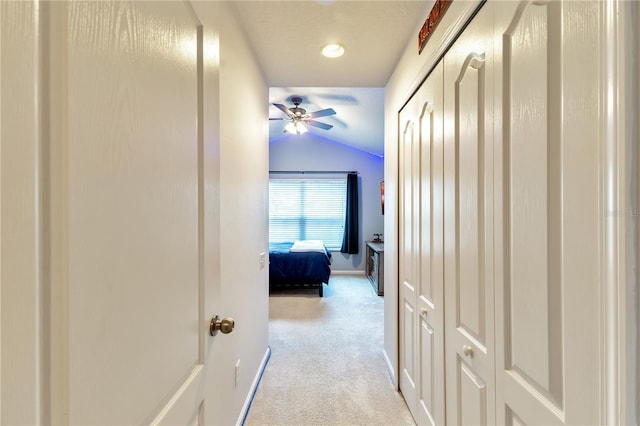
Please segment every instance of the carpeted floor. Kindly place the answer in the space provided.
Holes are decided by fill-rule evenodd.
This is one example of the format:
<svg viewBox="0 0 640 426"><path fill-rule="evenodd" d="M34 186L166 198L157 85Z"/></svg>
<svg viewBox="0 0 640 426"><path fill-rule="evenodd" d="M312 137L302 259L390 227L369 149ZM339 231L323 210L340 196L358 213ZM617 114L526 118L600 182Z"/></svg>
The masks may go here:
<svg viewBox="0 0 640 426"><path fill-rule="evenodd" d="M402 396L392 386L383 359L383 298L375 295L366 277L333 276L325 290L323 299L316 296L318 292L274 295L270 296L270 309L269 340L272 353L247 417L245 425L415 425Z"/></svg>

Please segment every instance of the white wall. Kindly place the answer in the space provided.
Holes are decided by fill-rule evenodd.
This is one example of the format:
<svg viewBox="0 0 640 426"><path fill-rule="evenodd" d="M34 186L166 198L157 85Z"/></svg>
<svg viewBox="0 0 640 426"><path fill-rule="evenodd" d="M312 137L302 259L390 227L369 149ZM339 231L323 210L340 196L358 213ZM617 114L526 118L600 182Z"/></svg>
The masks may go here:
<svg viewBox="0 0 640 426"><path fill-rule="evenodd" d="M214 40L219 36L219 82L213 69L205 77L205 139L219 137L219 152L205 152L205 161L213 167L219 166L219 221L212 220L210 226L219 227L219 241L211 241L207 258L211 273L218 271L220 279L219 300L215 302L219 311L209 313L233 317L237 324L232 334L222 336L211 357L215 380L207 384L208 397L215 398L216 424L233 424L238 422L250 395L251 387L267 351L268 325L268 268L260 268L259 254L267 251L268 136L268 89L253 55L228 2L193 2L194 7L205 28L205 36ZM235 387L235 363L240 360L240 382ZM219 134L215 129L219 122ZM206 172L216 174L216 170Z"/></svg>
<svg viewBox="0 0 640 426"><path fill-rule="evenodd" d="M385 296L384 341L384 352L394 385L398 385L397 371L398 365L397 340L398 320L398 290L397 248L398 238L397 232L398 220L397 198L398 154L398 112L427 75L448 43L459 30L480 1L453 1L420 56L417 51L417 45L413 39L406 49L387 84L385 94L385 213L384 221L385 255L384 292ZM432 3L425 2L424 18L428 16ZM416 38L421 25L415 29Z"/></svg>
<svg viewBox="0 0 640 426"><path fill-rule="evenodd" d="M364 271L365 267L364 256L365 241L373 239L373 233L383 233L383 216L381 210L380 183L383 179L383 159L377 156L307 132L301 135L286 135L276 141L270 143L269 154L269 169L275 171L359 171L360 199L359 212L360 226L359 230L361 240L359 253L350 255L336 251L332 251L332 271Z"/></svg>

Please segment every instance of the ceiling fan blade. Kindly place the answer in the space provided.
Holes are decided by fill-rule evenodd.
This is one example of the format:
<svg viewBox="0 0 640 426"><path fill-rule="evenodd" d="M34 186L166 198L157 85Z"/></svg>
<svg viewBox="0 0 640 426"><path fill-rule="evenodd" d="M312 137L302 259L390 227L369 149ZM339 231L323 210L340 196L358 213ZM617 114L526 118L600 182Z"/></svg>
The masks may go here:
<svg viewBox="0 0 640 426"><path fill-rule="evenodd" d="M269 120L290 120L287 118L269 118Z"/></svg>
<svg viewBox="0 0 640 426"><path fill-rule="evenodd" d="M293 116L293 115L289 109L284 105L275 103L273 103L273 105L289 116Z"/></svg>
<svg viewBox="0 0 640 426"><path fill-rule="evenodd" d="M323 129L324 130L328 130L332 128L334 126L332 125L331 125L313 120L309 120L304 122L305 124Z"/></svg>
<svg viewBox="0 0 640 426"><path fill-rule="evenodd" d="M336 113L336 111L331 108L327 108L327 109L320 110L315 112L312 112L308 114L310 118L314 118L337 114Z"/></svg>

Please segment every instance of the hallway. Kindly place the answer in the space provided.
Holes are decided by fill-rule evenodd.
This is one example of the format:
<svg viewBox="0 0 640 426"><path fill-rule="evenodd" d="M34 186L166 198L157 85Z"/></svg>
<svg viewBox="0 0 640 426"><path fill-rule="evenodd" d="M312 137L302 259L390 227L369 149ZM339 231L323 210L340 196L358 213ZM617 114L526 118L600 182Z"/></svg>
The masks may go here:
<svg viewBox="0 0 640 426"><path fill-rule="evenodd" d="M332 277L321 299L314 293L276 294L270 297L269 343L272 353L246 420L246 425L279 424L294 424L303 425L316 424L331 425L357 424L414 425L413 420L401 395L393 389L385 366L382 352L383 332L383 298L375 295L367 279L359 276L338 276Z"/></svg>

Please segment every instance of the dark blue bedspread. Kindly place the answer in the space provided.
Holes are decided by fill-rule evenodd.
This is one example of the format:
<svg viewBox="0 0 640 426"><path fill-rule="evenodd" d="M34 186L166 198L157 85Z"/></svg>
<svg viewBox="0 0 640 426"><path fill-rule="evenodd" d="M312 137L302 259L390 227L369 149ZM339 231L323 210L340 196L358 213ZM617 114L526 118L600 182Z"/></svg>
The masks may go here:
<svg viewBox="0 0 640 426"><path fill-rule="evenodd" d="M330 274L331 254L329 250L325 248L325 253L315 252L289 252L294 242L283 242L275 243L269 242L269 276L271 284L303 284L328 283Z"/></svg>

